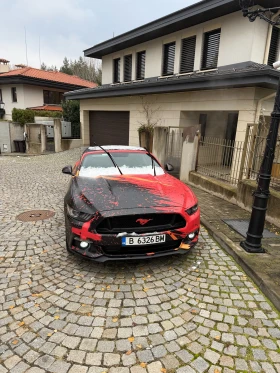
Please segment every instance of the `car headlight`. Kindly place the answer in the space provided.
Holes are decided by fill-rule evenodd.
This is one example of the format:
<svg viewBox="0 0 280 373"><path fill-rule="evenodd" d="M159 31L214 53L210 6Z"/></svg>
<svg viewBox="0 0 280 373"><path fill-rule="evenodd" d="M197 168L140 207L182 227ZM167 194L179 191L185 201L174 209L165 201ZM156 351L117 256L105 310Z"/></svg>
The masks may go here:
<svg viewBox="0 0 280 373"><path fill-rule="evenodd" d="M198 209L198 204L196 204L190 208L186 210L187 214L190 215L194 214Z"/></svg>
<svg viewBox="0 0 280 373"><path fill-rule="evenodd" d="M74 209L68 205L67 206L67 212L69 216L77 220L82 221L86 221L90 220L92 216L91 214L87 214Z"/></svg>

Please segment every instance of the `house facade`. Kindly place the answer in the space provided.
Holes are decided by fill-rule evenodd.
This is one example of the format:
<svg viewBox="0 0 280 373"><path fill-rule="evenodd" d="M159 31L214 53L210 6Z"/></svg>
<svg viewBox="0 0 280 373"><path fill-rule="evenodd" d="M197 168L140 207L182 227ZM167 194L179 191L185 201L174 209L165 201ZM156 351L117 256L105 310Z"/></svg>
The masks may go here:
<svg viewBox="0 0 280 373"><path fill-rule="evenodd" d="M85 56L102 59L102 86L95 89L83 89L67 93L66 99L80 99L83 145L92 145L94 141L100 144L124 144L139 145L138 127L146 120L143 108L143 98L151 107L158 126L180 128L200 124L202 136L233 140L244 140L247 123L257 123L262 112L270 116L280 73L272 68L272 63L279 59L280 32L278 27L273 27L259 19L252 23L243 17L237 0L205 0L97 45L84 51ZM272 7L279 5L277 0L258 0L256 6Z"/></svg>
<svg viewBox="0 0 280 373"><path fill-rule="evenodd" d="M92 88L96 86L96 84L79 78L80 77L72 76L60 72L50 71L45 71L29 67L24 67L9 71L7 61L3 59L0 62L0 100L4 105L5 115L3 120L12 120L12 112L13 108L25 109L28 108L36 110L62 111L61 104L65 92L76 90L82 88Z"/></svg>

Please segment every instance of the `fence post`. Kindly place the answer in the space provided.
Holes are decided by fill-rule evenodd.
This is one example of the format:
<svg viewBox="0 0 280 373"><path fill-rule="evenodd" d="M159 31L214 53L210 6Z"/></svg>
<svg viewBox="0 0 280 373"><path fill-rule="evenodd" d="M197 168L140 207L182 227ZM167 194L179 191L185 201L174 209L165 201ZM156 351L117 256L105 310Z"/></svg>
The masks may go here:
<svg viewBox="0 0 280 373"><path fill-rule="evenodd" d="M246 132L245 137L243 148L241 161L238 180L239 183L242 179L243 175L244 167L247 151L248 150L247 147L248 143L249 135L251 124L247 124Z"/></svg>
<svg viewBox="0 0 280 373"><path fill-rule="evenodd" d="M251 172L253 160L254 153L255 149L256 141L256 137L258 126L258 125L253 124L252 127L253 125L252 137L250 146L250 150L248 164L246 178L249 179L250 179Z"/></svg>
<svg viewBox="0 0 280 373"><path fill-rule="evenodd" d="M197 147L196 151L195 166L195 171L197 172L198 165L199 149L201 145L201 133L199 129L197 132Z"/></svg>

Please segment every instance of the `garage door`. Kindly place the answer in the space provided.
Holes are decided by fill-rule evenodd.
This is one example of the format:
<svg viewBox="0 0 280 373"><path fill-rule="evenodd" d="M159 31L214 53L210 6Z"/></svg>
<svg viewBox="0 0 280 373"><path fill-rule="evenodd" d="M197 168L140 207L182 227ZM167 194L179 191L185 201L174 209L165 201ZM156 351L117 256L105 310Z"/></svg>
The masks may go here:
<svg viewBox="0 0 280 373"><path fill-rule="evenodd" d="M94 145L94 142L99 145L129 145L129 111L90 111L89 114L90 138L90 146Z"/></svg>

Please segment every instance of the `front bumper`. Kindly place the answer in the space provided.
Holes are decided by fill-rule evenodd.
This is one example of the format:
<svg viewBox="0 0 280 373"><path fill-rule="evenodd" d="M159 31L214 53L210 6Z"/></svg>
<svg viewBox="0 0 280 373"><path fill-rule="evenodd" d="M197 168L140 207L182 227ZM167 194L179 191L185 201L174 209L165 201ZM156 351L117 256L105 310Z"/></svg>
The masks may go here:
<svg viewBox="0 0 280 373"><path fill-rule="evenodd" d="M166 238L165 243L134 246L122 246L123 233L121 236L116 234L99 234L92 230L90 221L83 223L74 221L65 213L66 233L66 237L68 250L79 255L95 261L102 262L113 260L125 260L146 259L154 257L160 257L177 254L184 254L197 244L200 225L200 214L198 210L193 216L183 216L187 222L186 227L166 231L143 233L136 234L139 237L156 234L165 234ZM82 249L81 242L88 242L88 247ZM135 237L135 234L126 233L125 237ZM188 236L191 233L195 233L194 239L189 239Z"/></svg>

